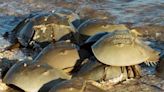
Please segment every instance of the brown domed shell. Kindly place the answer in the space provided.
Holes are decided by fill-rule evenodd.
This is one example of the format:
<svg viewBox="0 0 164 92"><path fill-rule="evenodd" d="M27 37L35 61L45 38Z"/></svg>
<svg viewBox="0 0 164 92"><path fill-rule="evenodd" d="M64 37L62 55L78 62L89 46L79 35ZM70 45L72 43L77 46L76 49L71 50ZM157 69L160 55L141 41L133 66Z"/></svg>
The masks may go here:
<svg viewBox="0 0 164 92"><path fill-rule="evenodd" d="M34 61L35 62L42 63L46 63L55 68L63 69L67 68L72 67L76 64L77 60L80 59L77 49L77 46L76 45L69 42L62 41L60 42L53 43L44 48L42 52L40 52L40 53L36 58Z"/></svg>
<svg viewBox="0 0 164 92"><path fill-rule="evenodd" d="M8 71L3 80L3 82L7 84L11 84L16 86L24 90L24 91L31 92L38 92L39 89L45 84L53 80L61 78L62 79L70 79L70 76L65 73L61 70L56 68L53 68L46 64L42 64L42 65L32 63L32 64L28 61L29 62L23 61L21 62L20 62L16 64Z"/></svg>
<svg viewBox="0 0 164 92"><path fill-rule="evenodd" d="M112 32L116 30L127 30L128 29L125 25L121 24L111 24L106 20L95 19L91 19L89 20L88 20L81 24L78 28L78 32L83 35L90 36L97 34L95 33L106 32Z"/></svg>
<svg viewBox="0 0 164 92"><path fill-rule="evenodd" d="M145 44L140 40L133 34L129 31L131 30L127 30L123 31L116 31L111 34L108 34L104 36L94 44L92 46L92 50L96 58L101 62L108 65L117 66L128 66L132 65L139 64L145 61L153 62L157 62L159 58L159 52L156 51Z"/></svg>

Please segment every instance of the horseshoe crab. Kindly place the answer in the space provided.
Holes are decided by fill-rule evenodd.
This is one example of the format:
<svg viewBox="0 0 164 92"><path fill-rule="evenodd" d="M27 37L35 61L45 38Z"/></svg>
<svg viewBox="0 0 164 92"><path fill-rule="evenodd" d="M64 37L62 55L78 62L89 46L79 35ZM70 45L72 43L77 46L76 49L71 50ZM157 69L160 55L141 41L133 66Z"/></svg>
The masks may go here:
<svg viewBox="0 0 164 92"><path fill-rule="evenodd" d="M45 63L51 66L52 67L60 69L67 70L71 69L71 71L80 58L77 47L76 45L69 42L61 41L58 42L50 44L41 51L43 52L39 52L41 53L35 58L33 62L41 64L41 63Z"/></svg>
<svg viewBox="0 0 164 92"><path fill-rule="evenodd" d="M123 81L127 79L140 77L141 71L140 67L139 65L127 66L118 67L120 66L114 66L106 65L100 62L94 58L93 57L89 59L86 59L85 61L86 63L82 65L82 66L78 72L74 74L73 78L75 77L79 78L83 78L88 80L92 80L100 82L105 81L107 82L116 84L117 83Z"/></svg>
<svg viewBox="0 0 164 92"><path fill-rule="evenodd" d="M103 63L108 65L115 66L128 66L135 65L139 64L143 62L152 64L156 63L159 59L159 53L160 52L156 51L143 42L142 40L137 37L135 33L132 32L134 31L126 30L122 31L118 30L106 35L101 38L95 43L91 46L93 53L98 60Z"/></svg>
<svg viewBox="0 0 164 92"><path fill-rule="evenodd" d="M79 40L81 40L83 42L91 36L93 36L95 34L103 32L112 32L116 30L128 30L128 29L125 25L121 24L111 24L107 21L109 20L97 19L91 19L84 21L77 29L77 30L79 34Z"/></svg>
<svg viewBox="0 0 164 92"><path fill-rule="evenodd" d="M4 37L10 41L11 43L12 41L11 46L7 47L9 48L13 46L17 43L21 45L26 47L29 46L30 42L33 41L39 43L48 43L54 40L61 40L62 38L63 37L67 35L67 37L65 38L71 39L72 36L73 38L72 33L74 33L75 32L73 26L72 27L72 22L77 19L78 19L78 16L71 11L67 10L68 9L64 9L62 10L56 10L55 12L47 13L43 13L32 15L27 17L23 20L10 32L5 34Z"/></svg>
<svg viewBox="0 0 164 92"><path fill-rule="evenodd" d="M61 39L64 35L70 34L70 36L72 36L71 32L72 33L76 32L74 31L74 27L72 23L77 20L79 19L78 15L69 10L63 9L57 9L57 10L53 12L53 14L46 16L45 15L45 20L48 21L50 21L50 23L46 23L46 24L43 23L39 25L34 26L34 28L36 31L36 32L33 39L37 41L38 40L42 40L44 41L49 38L50 39L52 40L52 37L54 37L53 39L57 40ZM45 32L45 29L48 33L49 31L49 34Z"/></svg>
<svg viewBox="0 0 164 92"><path fill-rule="evenodd" d="M88 20L83 23L78 27L78 31L79 33L87 36L91 36L97 33L104 32L112 32L116 30L127 30L128 29L125 25L121 24L108 24L110 23L106 20L98 19L92 19Z"/></svg>
<svg viewBox="0 0 164 92"><path fill-rule="evenodd" d="M13 66L11 68L7 73L3 79L3 81L4 83L13 85L17 87L18 87L27 92L38 92L41 87L45 84L53 80L64 79L70 79L70 76L65 73L61 70L56 68L52 68L52 67L46 64L42 64L42 65L34 63L32 63L28 61L21 61L23 62L19 62Z"/></svg>
<svg viewBox="0 0 164 92"><path fill-rule="evenodd" d="M80 78L76 78L66 81L63 82L58 84L59 85L55 86L51 89L50 90L49 92L106 92L106 91L98 87L97 87L87 80Z"/></svg>
<svg viewBox="0 0 164 92"><path fill-rule="evenodd" d="M137 37L138 35L136 31L134 30L123 30L117 31L117 30L113 32L107 32L95 34L95 35L90 37L82 46L81 48L84 49L88 50L90 52L94 55L96 59L92 60L87 60L83 62L87 62L85 65L84 63L76 75L75 73L73 77L82 77L88 79L99 81L103 80L107 81L106 80L117 83L121 81L125 80L129 78L140 77L141 73L141 70L139 64L145 61L146 64L150 64L149 63L153 65L158 61L159 57L159 52L156 51L151 48L145 44L142 40ZM123 53L127 52L128 51L127 55ZM131 56L132 53L132 58Z"/></svg>

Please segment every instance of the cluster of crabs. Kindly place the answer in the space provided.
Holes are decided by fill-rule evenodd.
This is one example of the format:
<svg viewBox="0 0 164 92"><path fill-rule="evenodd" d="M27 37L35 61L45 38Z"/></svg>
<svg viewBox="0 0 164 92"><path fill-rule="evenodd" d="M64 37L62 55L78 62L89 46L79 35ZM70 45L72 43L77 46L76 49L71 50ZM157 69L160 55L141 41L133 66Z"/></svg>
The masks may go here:
<svg viewBox="0 0 164 92"><path fill-rule="evenodd" d="M143 63L154 66L159 61L159 57L160 52L155 50L143 41L141 34L134 29L130 29L123 24L114 24L110 22L106 19L102 19L92 18L93 19L82 18L72 11L67 9L59 9L52 12L46 13L32 14L23 19L13 30L4 34L4 38L8 40L12 44L4 49L9 50L17 47L21 48L23 47L30 48L39 52L30 60L26 60L20 61L16 63L4 74L3 78L3 82L8 85L13 85L27 92L88 92L90 86L94 86L94 92L105 92L105 90L101 84L115 84L128 79L135 78L139 78L141 75L141 68L139 64Z"/></svg>

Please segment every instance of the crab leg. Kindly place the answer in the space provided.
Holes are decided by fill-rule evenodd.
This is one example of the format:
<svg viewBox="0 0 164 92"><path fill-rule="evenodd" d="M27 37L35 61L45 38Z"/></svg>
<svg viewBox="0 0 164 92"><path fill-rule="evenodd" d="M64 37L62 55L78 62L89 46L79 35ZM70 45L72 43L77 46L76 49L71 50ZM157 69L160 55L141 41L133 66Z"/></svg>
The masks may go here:
<svg viewBox="0 0 164 92"><path fill-rule="evenodd" d="M131 66L133 71L136 78L139 78L141 75L141 67L138 65L133 65L135 66Z"/></svg>
<svg viewBox="0 0 164 92"><path fill-rule="evenodd" d="M134 73L131 66L127 66L126 68L128 76L128 78L133 78L134 77Z"/></svg>

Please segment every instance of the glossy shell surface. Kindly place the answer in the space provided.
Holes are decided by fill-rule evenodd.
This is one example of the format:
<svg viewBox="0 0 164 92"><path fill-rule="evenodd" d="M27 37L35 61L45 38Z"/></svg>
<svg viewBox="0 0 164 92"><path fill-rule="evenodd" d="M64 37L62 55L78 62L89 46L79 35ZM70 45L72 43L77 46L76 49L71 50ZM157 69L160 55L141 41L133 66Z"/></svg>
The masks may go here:
<svg viewBox="0 0 164 92"><path fill-rule="evenodd" d="M76 79L76 78L69 80L59 84L59 85L56 86L52 88L49 92L107 92L102 89L93 85L92 83L88 82L88 80L86 80L79 78Z"/></svg>
<svg viewBox="0 0 164 92"><path fill-rule="evenodd" d="M36 58L34 61L35 62L40 63L44 63L48 64L53 67L56 68L63 69L73 67L76 63L78 59L80 59L77 49L76 45L69 42L59 41L60 42L53 43L44 48Z"/></svg>
<svg viewBox="0 0 164 92"><path fill-rule="evenodd" d="M23 62L20 62L16 64L8 71L3 80L4 83L8 84L12 84L28 92L38 92L39 89L45 84L51 81L51 80L60 79L58 78L65 79L70 79L70 76L63 72L63 71L56 68L53 68L46 64L39 65L37 64L32 63L32 65L30 62L26 62L22 61Z"/></svg>
<svg viewBox="0 0 164 92"><path fill-rule="evenodd" d="M78 28L78 32L83 35L90 36L97 34L95 33L106 32L112 32L116 30L127 30L128 29L125 25L121 24L111 24L109 23L105 20L99 20L94 19L90 20L87 20L81 24Z"/></svg>
<svg viewBox="0 0 164 92"><path fill-rule="evenodd" d="M43 19L42 23L38 24L34 26L33 27L34 31L35 29L35 34L33 38L33 40L41 42L48 41L54 40L52 39L58 40L62 37L72 32L76 32L74 31L74 27L71 22L79 18L78 17L78 16L72 12L67 10L60 11L58 10L48 15L42 16L41 18L43 18L42 21ZM39 20L40 19L40 16L38 16L39 18L37 19L37 17L33 19L35 22L35 20Z"/></svg>
<svg viewBox="0 0 164 92"><path fill-rule="evenodd" d="M129 31L131 30L126 30L124 31L116 31L111 34L108 34L104 36L94 44L92 46L92 50L96 58L101 62L108 65L117 66L127 66L139 64L145 61L152 62L157 62L159 58L159 53L160 52L156 51L147 45L134 34Z"/></svg>

